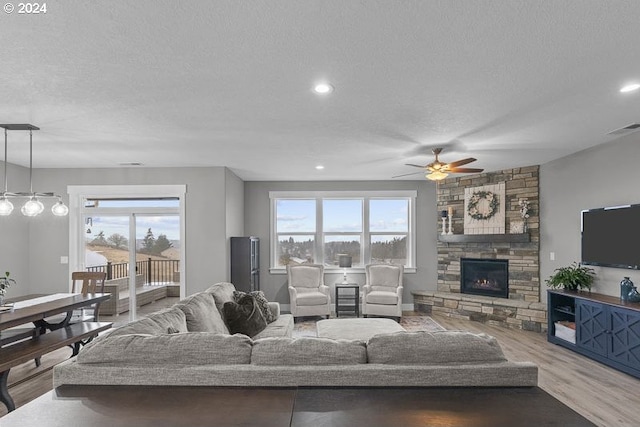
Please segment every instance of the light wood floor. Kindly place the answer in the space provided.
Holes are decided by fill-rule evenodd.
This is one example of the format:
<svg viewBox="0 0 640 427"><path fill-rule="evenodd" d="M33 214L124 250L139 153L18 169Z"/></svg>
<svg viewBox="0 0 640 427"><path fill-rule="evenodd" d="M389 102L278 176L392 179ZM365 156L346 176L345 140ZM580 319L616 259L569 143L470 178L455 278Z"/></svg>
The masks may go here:
<svg viewBox="0 0 640 427"><path fill-rule="evenodd" d="M599 426L607 427L640 426L640 380L610 368L558 346L548 343L544 334L509 329L442 316L432 316L436 321L449 330L467 330L478 333L484 332L497 338L508 358L515 361L531 361L539 365L539 386L553 396ZM10 392L18 408L53 388L51 367L70 356L71 349L61 349L43 357L41 367L37 368L30 362L12 369L9 380L10 384ZM0 416L6 413L4 406L0 404ZM28 380L23 379L35 374L40 374Z"/></svg>
<svg viewBox="0 0 640 427"><path fill-rule="evenodd" d="M539 387L596 424L603 427L640 427L640 380L606 366L559 346L547 342L545 334L515 330L452 318L433 315L433 319L449 330L466 330L478 333L483 332L496 337L501 345L508 359L515 361L531 361L539 365Z"/></svg>

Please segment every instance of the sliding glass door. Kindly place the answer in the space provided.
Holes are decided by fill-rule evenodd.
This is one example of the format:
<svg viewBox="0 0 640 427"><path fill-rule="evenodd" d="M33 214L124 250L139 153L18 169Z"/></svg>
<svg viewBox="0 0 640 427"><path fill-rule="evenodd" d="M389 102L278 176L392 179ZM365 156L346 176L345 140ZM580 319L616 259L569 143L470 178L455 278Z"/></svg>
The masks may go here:
<svg viewBox="0 0 640 427"><path fill-rule="evenodd" d="M138 317L138 307L142 308L143 314L155 309L148 304L157 303L156 307L163 308L162 299L179 294L180 278L181 247L179 216L167 214L162 215L138 214L133 212L126 216L102 214L91 216L85 216L86 230L84 253L85 257L84 269L90 271L102 271L106 273L107 290L112 293L113 299L105 304L103 315L117 315L129 312L130 321Z"/></svg>
<svg viewBox="0 0 640 427"><path fill-rule="evenodd" d="M101 316L127 316L130 321L170 305L184 293L183 205L180 197L125 197L104 195L98 196L84 196L76 199L81 203L77 208L79 215L71 221L76 227L77 237L71 239L79 245L69 253L77 255L69 271L104 271L107 277L105 291L111 294L112 298L101 306Z"/></svg>

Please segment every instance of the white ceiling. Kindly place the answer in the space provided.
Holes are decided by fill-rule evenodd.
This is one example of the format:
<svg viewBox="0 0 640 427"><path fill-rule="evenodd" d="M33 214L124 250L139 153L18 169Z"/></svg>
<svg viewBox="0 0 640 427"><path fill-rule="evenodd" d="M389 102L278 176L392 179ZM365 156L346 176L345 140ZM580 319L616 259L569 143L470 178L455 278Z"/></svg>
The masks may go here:
<svg viewBox="0 0 640 427"><path fill-rule="evenodd" d="M34 133L34 167L116 167L123 162L143 162L143 167L190 166L228 166L243 180L382 180L415 171L403 163L429 163L431 147L445 146L441 160L448 162L471 156L479 160L469 165L487 171L543 163L616 138L606 133L640 120L640 93L622 94L617 91L625 82L640 81L640 0L490 1L351 0L81 1L48 1L46 15L1 14L0 19L1 60L0 123L31 123L43 129ZM14 164L29 165L26 132L9 132L9 160ZM331 81L336 90L323 98L310 89L319 80ZM404 179L424 179L420 173Z"/></svg>

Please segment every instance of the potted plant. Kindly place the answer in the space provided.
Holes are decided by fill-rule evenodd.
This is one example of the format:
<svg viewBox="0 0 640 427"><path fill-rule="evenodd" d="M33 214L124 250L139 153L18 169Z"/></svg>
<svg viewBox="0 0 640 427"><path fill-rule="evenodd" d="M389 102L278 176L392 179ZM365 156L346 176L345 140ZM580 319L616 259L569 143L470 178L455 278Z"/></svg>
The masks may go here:
<svg viewBox="0 0 640 427"><path fill-rule="evenodd" d="M6 293L8 289L11 285L16 283L14 279L9 278L10 274L10 272L5 272L5 276L4 277L0 277L0 306L5 304L4 303L4 298Z"/></svg>
<svg viewBox="0 0 640 427"><path fill-rule="evenodd" d="M569 290L580 290L585 289L590 290L594 280L595 272L592 268L581 266L574 261L570 266L555 269L555 273L546 280L547 285L552 288L563 288Z"/></svg>

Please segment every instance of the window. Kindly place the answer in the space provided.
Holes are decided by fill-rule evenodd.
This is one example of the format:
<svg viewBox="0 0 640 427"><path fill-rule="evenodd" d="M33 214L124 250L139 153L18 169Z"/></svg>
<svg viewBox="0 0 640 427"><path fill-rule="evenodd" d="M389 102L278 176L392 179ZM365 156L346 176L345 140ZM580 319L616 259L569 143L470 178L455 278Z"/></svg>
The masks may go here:
<svg viewBox="0 0 640 427"><path fill-rule="evenodd" d="M352 266L362 266L362 257L363 211L363 199L322 199L322 212L323 222L322 226L323 236L323 261L325 266L334 266L338 265L339 255L344 254L352 256Z"/></svg>
<svg viewBox="0 0 640 427"><path fill-rule="evenodd" d="M276 265L281 266L285 266L290 263L300 264L305 263L315 263L316 257L315 251L316 218L316 201L312 199L304 200L293 200L284 199L276 201L276 246L275 250L276 258Z"/></svg>
<svg viewBox="0 0 640 427"><path fill-rule="evenodd" d="M338 268L339 255L351 255L353 268L363 268L367 263L386 262L402 264L409 268L415 267L415 247L414 224L416 191L362 192L337 192L271 192L272 216L272 248L271 267L276 270L283 269L289 264L315 263L322 264L327 268Z"/></svg>
<svg viewBox="0 0 640 427"><path fill-rule="evenodd" d="M407 248L409 232L409 202L405 199L372 199L370 202L370 221L369 225L370 233L371 263L395 263L407 266Z"/></svg>

